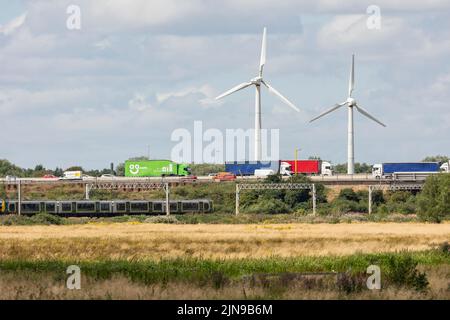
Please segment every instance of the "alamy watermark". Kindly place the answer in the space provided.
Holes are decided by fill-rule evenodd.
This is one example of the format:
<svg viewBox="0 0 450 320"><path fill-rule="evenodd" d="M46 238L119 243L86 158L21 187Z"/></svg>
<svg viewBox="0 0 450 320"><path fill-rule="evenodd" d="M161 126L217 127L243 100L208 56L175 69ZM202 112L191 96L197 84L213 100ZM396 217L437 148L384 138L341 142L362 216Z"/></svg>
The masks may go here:
<svg viewBox="0 0 450 320"><path fill-rule="evenodd" d="M217 128L211 128L204 130L202 121L194 121L193 133L186 128L179 128L174 130L171 135L171 141L176 143L171 152L171 160L175 162L184 163L220 163L226 161L242 161L255 158L255 129L225 129L225 133ZM279 129L261 129L261 144L261 156L259 160L270 161L279 159L279 148L280 136Z"/></svg>
<svg viewBox="0 0 450 320"><path fill-rule="evenodd" d="M367 268L366 273L370 275L366 281L366 285L369 290L380 290L381 288L381 270L379 266L375 265L371 265Z"/></svg>
<svg viewBox="0 0 450 320"><path fill-rule="evenodd" d="M66 13L69 15L66 21L66 25L67 29L72 30L80 30L81 28L81 8L77 5L69 5L66 10Z"/></svg>
<svg viewBox="0 0 450 320"><path fill-rule="evenodd" d="M66 284L67 289L72 290L80 290L81 288L81 270L79 266L75 265L71 265L67 268L66 273L69 275L67 279Z"/></svg>
<svg viewBox="0 0 450 320"><path fill-rule="evenodd" d="M369 16L366 21L366 25L369 30L377 30L381 29L381 10L379 6L375 5L371 5L367 7L366 12Z"/></svg>

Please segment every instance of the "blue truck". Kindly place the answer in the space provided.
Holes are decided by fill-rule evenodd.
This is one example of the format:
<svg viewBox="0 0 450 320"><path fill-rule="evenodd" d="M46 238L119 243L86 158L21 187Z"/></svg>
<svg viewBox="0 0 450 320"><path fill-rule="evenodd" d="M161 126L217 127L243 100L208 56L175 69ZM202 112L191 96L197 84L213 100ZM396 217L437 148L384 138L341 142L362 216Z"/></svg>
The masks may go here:
<svg viewBox="0 0 450 320"><path fill-rule="evenodd" d="M232 162L225 162L225 171L235 174L237 176L251 176L255 175L255 170L258 174L258 172L264 172L270 174L275 174L279 173L282 175L291 175L291 166L289 163L278 161L234 161Z"/></svg>
<svg viewBox="0 0 450 320"><path fill-rule="evenodd" d="M440 171L440 164L437 162L406 162L402 163L389 163L375 164L372 169L372 174L374 178L383 178L399 180L421 180L432 174L439 173Z"/></svg>

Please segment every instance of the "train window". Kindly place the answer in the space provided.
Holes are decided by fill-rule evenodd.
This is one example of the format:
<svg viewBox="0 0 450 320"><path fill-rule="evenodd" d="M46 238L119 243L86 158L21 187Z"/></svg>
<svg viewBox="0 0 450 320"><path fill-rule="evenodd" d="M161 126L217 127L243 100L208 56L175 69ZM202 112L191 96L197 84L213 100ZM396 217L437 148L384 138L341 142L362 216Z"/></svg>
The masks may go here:
<svg viewBox="0 0 450 320"><path fill-rule="evenodd" d="M173 211L177 211L178 205L176 202L171 202L170 205L170 210Z"/></svg>
<svg viewBox="0 0 450 320"><path fill-rule="evenodd" d="M94 212L95 210L95 202L78 202L76 206L77 206L77 211L86 212Z"/></svg>
<svg viewBox="0 0 450 320"><path fill-rule="evenodd" d="M25 212L39 212L40 210L40 203L22 203L22 211Z"/></svg>
<svg viewBox="0 0 450 320"><path fill-rule="evenodd" d="M54 203L45 203L45 211L48 212L55 212L56 204Z"/></svg>
<svg viewBox="0 0 450 320"><path fill-rule="evenodd" d="M150 209L149 208L148 202L131 202L130 205L130 211L139 212L146 212Z"/></svg>
<svg viewBox="0 0 450 320"><path fill-rule="evenodd" d="M109 212L110 210L110 203L108 202L104 203L100 203L100 211L105 212Z"/></svg>
<svg viewBox="0 0 450 320"><path fill-rule="evenodd" d="M162 204L161 202L154 202L153 205L153 211L156 212L162 212L163 209Z"/></svg>
<svg viewBox="0 0 450 320"><path fill-rule="evenodd" d="M116 211L121 212L125 212L126 210L126 203L115 203L116 209Z"/></svg>
<svg viewBox="0 0 450 320"><path fill-rule="evenodd" d="M8 206L8 212L15 212L16 210L16 204L14 203L9 203Z"/></svg>
<svg viewBox="0 0 450 320"><path fill-rule="evenodd" d="M182 205L182 211L199 211L199 203L195 202L183 202Z"/></svg>
<svg viewBox="0 0 450 320"><path fill-rule="evenodd" d="M71 212L72 210L72 203L68 202L65 202L61 203L61 211L64 212Z"/></svg>
<svg viewBox="0 0 450 320"><path fill-rule="evenodd" d="M210 203L209 202L205 202L203 203L204 211L210 211Z"/></svg>

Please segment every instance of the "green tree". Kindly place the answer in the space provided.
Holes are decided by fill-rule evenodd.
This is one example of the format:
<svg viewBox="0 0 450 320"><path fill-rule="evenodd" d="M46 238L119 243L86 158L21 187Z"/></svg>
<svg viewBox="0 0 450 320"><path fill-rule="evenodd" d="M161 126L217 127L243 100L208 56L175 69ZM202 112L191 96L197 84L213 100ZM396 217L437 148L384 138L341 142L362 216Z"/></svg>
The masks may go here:
<svg viewBox="0 0 450 320"><path fill-rule="evenodd" d="M25 175L25 170L13 164L12 163L5 159L0 159L0 176L4 177L8 175L21 177Z"/></svg>
<svg viewBox="0 0 450 320"><path fill-rule="evenodd" d="M428 177L421 192L418 197L417 203L418 203L419 210L418 214L420 218L427 221L440 222L444 218L450 216L450 174L442 173L443 174L433 175Z"/></svg>
<svg viewBox="0 0 450 320"><path fill-rule="evenodd" d="M428 156L423 159L422 162L437 162L441 163L448 162L450 159L448 156L441 155L438 155L434 156Z"/></svg>
<svg viewBox="0 0 450 320"><path fill-rule="evenodd" d="M116 175L119 176L125 176L125 164L123 163L119 163L116 168Z"/></svg>
<svg viewBox="0 0 450 320"><path fill-rule="evenodd" d="M82 171L84 172L83 168L80 166L72 166L68 168L64 171Z"/></svg>

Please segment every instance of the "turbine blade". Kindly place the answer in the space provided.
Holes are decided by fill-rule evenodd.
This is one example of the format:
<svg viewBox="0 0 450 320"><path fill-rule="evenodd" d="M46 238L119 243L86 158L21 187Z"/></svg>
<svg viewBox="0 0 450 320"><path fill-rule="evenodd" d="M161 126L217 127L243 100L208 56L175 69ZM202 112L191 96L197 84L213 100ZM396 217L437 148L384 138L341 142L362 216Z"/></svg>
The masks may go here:
<svg viewBox="0 0 450 320"><path fill-rule="evenodd" d="M350 74L349 85L348 96L350 97L354 89L354 54L352 54L352 60Z"/></svg>
<svg viewBox="0 0 450 320"><path fill-rule="evenodd" d="M267 45L266 40L266 27L264 27L263 31L263 35L262 44L260 61L259 72L260 76L262 76L263 69L266 61L266 49Z"/></svg>
<svg viewBox="0 0 450 320"><path fill-rule="evenodd" d="M309 121L310 123L330 113L343 106L347 104L347 102L344 102L337 104L331 108L325 111Z"/></svg>
<svg viewBox="0 0 450 320"><path fill-rule="evenodd" d="M218 96L214 99L218 100L235 92L243 89L253 84L251 83L253 82L244 82L234 87Z"/></svg>
<svg viewBox="0 0 450 320"><path fill-rule="evenodd" d="M362 114L374 121L383 126L386 127L386 125L371 115L364 109L358 105L356 104L355 106L358 111Z"/></svg>
<svg viewBox="0 0 450 320"><path fill-rule="evenodd" d="M279 97L282 101L293 109L298 112L300 112L300 110L291 102L279 92L274 88L264 81L262 80L261 82L266 86L271 93Z"/></svg>

